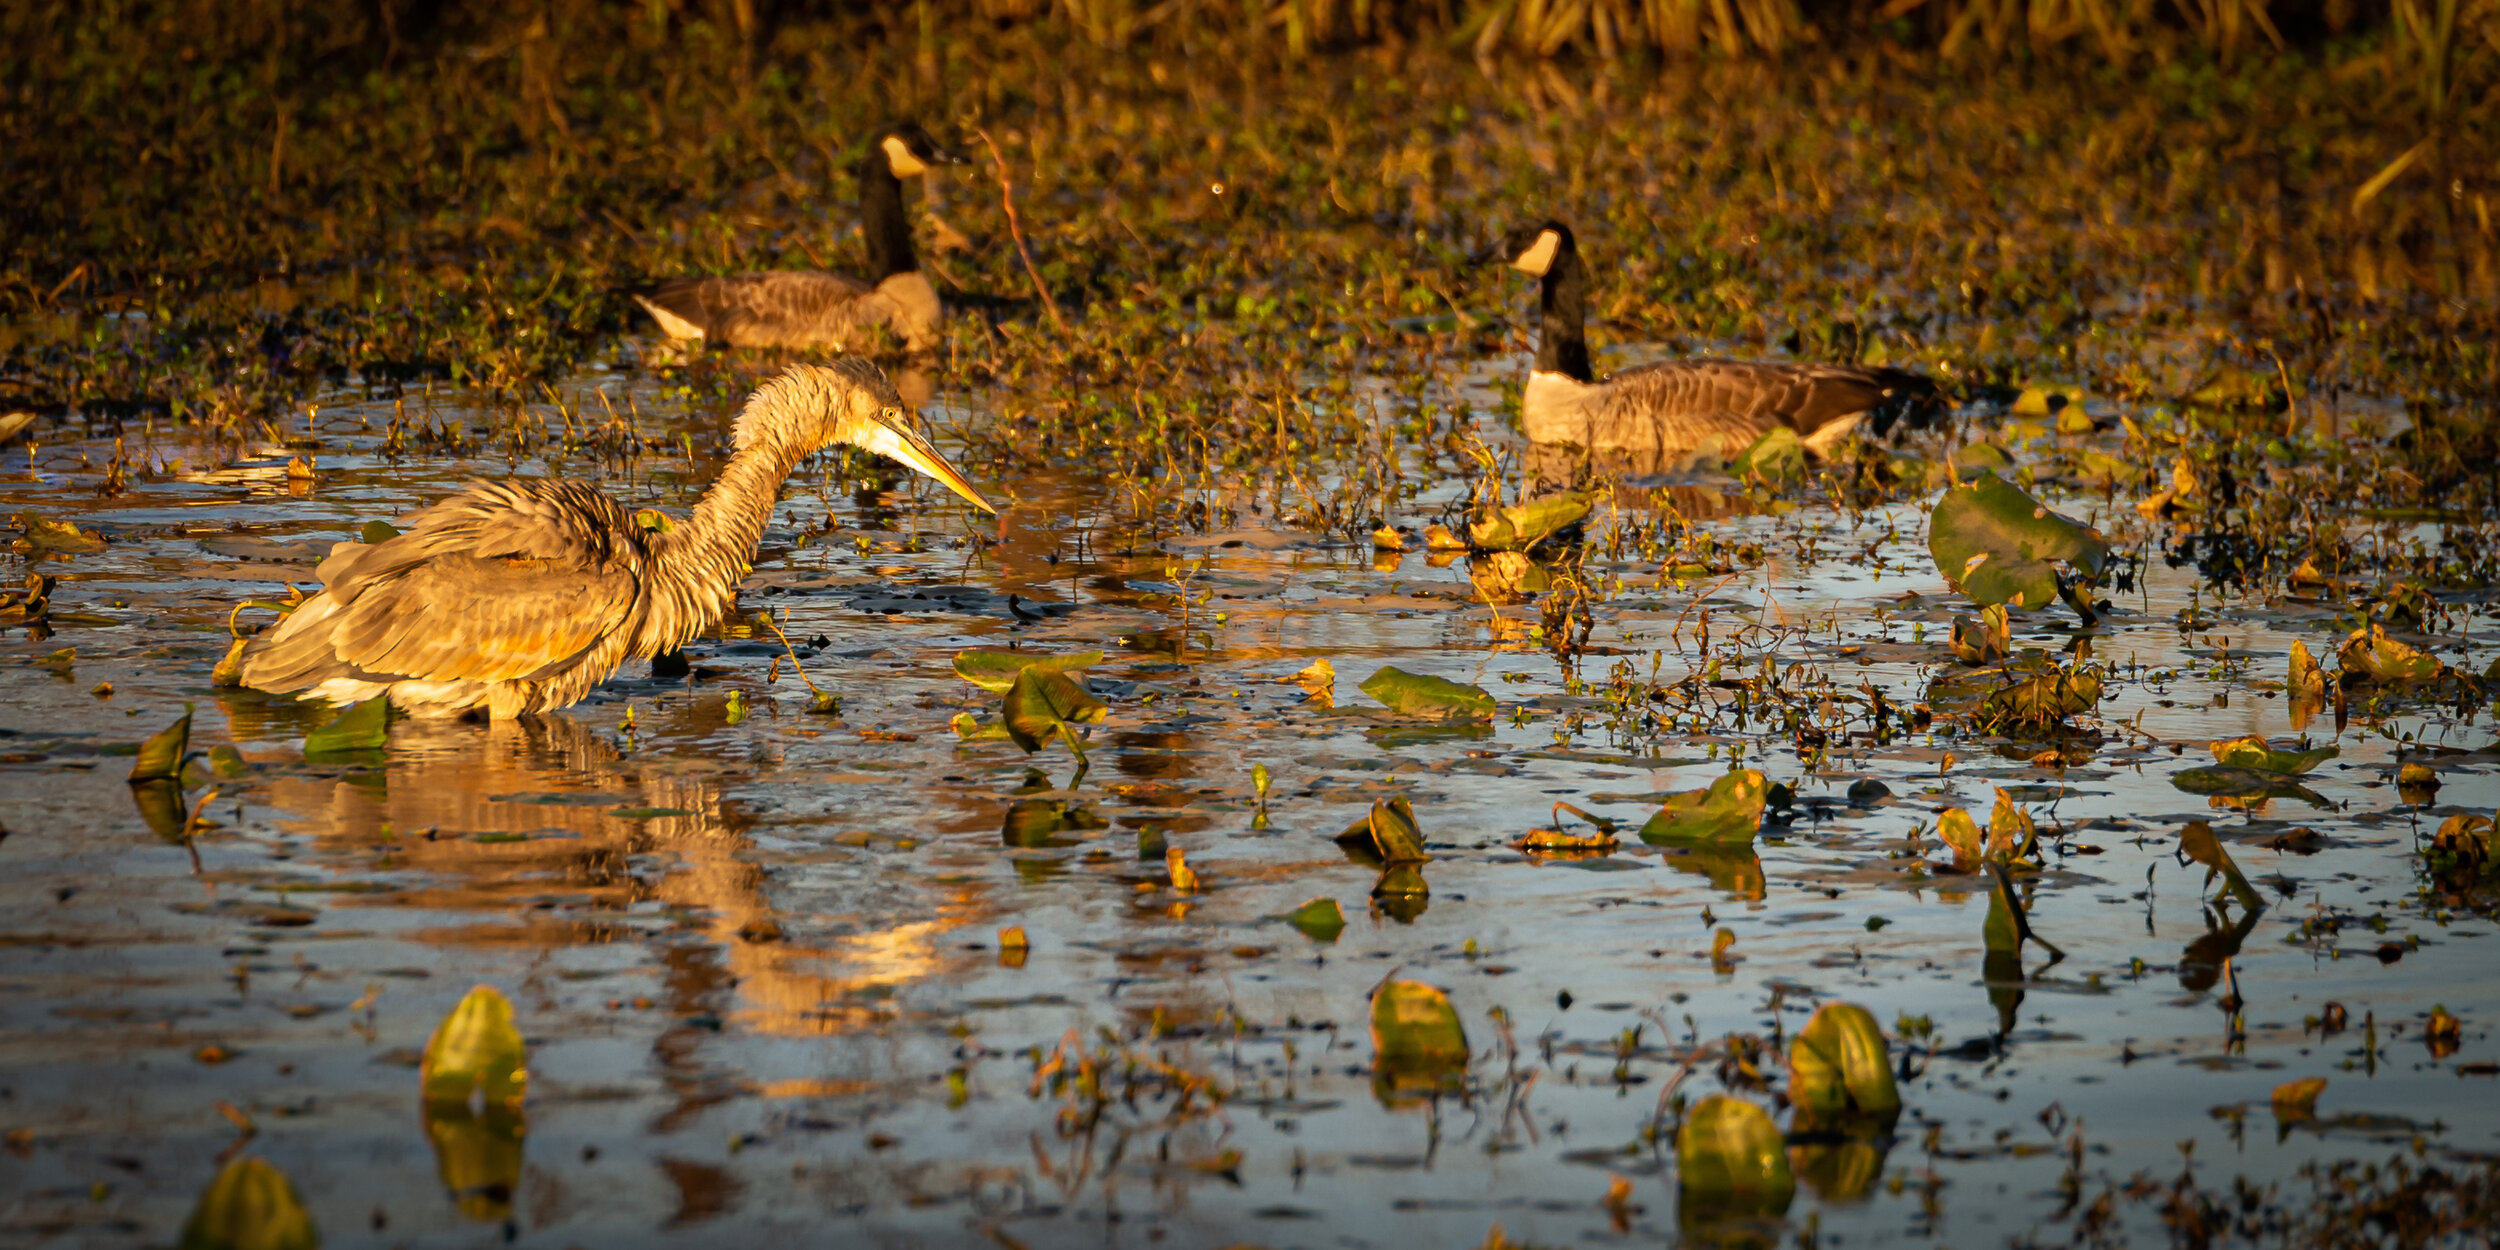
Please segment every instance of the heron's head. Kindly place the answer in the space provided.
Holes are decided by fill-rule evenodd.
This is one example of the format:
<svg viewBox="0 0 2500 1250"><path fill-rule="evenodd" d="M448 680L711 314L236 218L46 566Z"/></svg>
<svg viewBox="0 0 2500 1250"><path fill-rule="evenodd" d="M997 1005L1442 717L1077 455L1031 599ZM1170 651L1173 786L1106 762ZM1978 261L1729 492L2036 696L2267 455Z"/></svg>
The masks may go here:
<svg viewBox="0 0 2500 1250"><path fill-rule="evenodd" d="M973 485L903 414L903 397L876 363L849 354L825 365L795 365L757 392L737 426L737 444L744 448L759 432L750 432L749 420L794 420L799 424L790 434L805 451L840 445L870 451L930 476L984 512L999 512Z"/></svg>
<svg viewBox="0 0 2500 1250"><path fill-rule="evenodd" d="M1544 277L1562 255L1574 252L1577 248L1570 228L1559 220L1549 220L1515 228L1504 237L1499 248L1499 256L1507 264L1533 276Z"/></svg>
<svg viewBox="0 0 2500 1250"><path fill-rule="evenodd" d="M964 164L965 158L940 145L915 121L906 120L888 127L878 139L878 148L883 154L890 170L897 178L910 178L924 173L930 166Z"/></svg>

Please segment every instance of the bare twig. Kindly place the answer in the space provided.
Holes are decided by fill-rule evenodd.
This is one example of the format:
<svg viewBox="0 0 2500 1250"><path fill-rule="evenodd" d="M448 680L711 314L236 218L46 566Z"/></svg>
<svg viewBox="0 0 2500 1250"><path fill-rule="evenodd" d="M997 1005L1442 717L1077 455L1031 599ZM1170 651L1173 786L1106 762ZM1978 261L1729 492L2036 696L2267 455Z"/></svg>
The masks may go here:
<svg viewBox="0 0 2500 1250"><path fill-rule="evenodd" d="M986 131L977 129L976 133L991 154L1001 188L1002 202L1009 227L1023 264L1052 321L1063 335L1069 334L1069 329L1050 291L1039 274L1030 252L1028 244L1012 199L1012 182L998 147Z"/></svg>

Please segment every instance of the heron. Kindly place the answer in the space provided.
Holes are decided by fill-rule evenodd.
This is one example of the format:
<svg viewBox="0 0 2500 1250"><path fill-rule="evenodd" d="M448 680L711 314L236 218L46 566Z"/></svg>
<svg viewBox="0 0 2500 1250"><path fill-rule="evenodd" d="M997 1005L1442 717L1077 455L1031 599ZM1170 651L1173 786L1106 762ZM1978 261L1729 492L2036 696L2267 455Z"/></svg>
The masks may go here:
<svg viewBox="0 0 2500 1250"><path fill-rule="evenodd" d="M672 652L721 617L750 565L783 483L803 458L831 445L852 445L927 474L982 511L996 510L906 419L896 390L874 362L844 357L825 364L796 364L756 389L735 421L733 455L718 479L683 520L625 506L585 483L556 480L481 481L403 518L404 532L377 543L339 542L316 569L324 588L242 646L238 675L244 687L344 705L382 696L410 716L447 717L483 714L496 721L559 709L579 700L627 660Z"/></svg>
<svg viewBox="0 0 2500 1250"><path fill-rule="evenodd" d="M1628 451L1676 459L1709 452L1731 457L1777 426L1788 426L1816 456L1832 455L1842 440L1863 427L1882 435L1906 417L1913 426L1931 421L1940 404L1932 380L1893 368L1697 359L1664 361L1619 371L1600 381L1594 375L1584 335L1587 271L1570 227L1555 219L1511 231L1502 244L1502 257L1513 267L1540 279L1542 319L1536 361L1522 398L1523 429L1534 443L1570 443L1595 451Z"/></svg>

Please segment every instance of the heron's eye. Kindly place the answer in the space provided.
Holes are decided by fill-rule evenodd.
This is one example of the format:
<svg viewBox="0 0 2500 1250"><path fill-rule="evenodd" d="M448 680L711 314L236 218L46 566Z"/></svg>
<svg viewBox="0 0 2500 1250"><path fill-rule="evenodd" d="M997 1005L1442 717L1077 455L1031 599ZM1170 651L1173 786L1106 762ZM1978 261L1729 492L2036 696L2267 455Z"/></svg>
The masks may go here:
<svg viewBox="0 0 2500 1250"><path fill-rule="evenodd" d="M888 422L900 422L904 415L901 409L897 407L886 407L881 410L881 417Z"/></svg>

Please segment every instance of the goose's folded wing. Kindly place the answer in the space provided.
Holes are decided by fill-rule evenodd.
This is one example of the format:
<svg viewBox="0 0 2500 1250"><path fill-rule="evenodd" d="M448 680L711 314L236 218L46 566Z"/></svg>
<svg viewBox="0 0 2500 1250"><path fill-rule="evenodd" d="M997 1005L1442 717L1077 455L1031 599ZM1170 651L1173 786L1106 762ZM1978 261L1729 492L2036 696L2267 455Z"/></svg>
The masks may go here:
<svg viewBox="0 0 2500 1250"><path fill-rule="evenodd" d="M708 338L733 339L760 334L778 334L847 320L871 288L858 280L836 274L813 271L781 271L677 280L662 284L642 298L701 328Z"/></svg>

